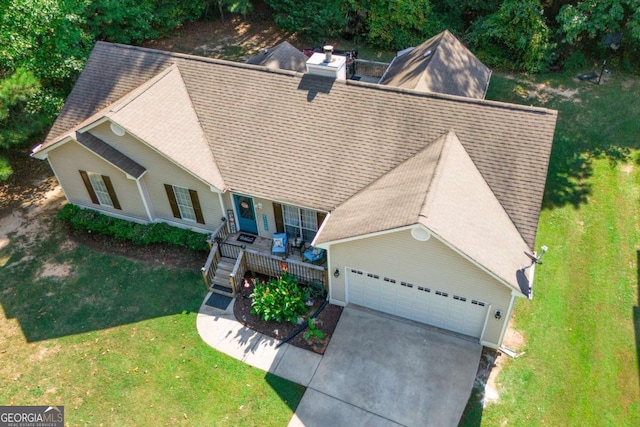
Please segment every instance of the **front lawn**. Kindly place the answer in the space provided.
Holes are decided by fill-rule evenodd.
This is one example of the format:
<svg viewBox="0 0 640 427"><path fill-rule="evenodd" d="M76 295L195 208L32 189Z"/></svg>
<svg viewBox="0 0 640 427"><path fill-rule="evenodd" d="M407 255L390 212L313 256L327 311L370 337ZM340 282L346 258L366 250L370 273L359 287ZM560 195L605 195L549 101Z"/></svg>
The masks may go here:
<svg viewBox="0 0 640 427"><path fill-rule="evenodd" d="M195 328L196 313L206 292L199 271L175 269L138 263L119 256L101 254L90 248L69 242L57 226L48 225L33 233L18 231L9 235L9 243L0 252L0 405L64 405L68 425L206 425L279 426L287 424L304 391L302 387L254 368L211 349L201 341Z"/></svg>
<svg viewBox="0 0 640 427"><path fill-rule="evenodd" d="M536 271L533 301L518 301L514 317L516 326L526 337L525 355L508 363L498 378L501 389L500 402L483 409L477 405L469 408L463 425L640 426L640 405L638 347L640 332L640 311L638 302L640 243L640 134L640 79L616 74L607 77L600 86L560 76L541 77L533 81L493 76L491 98L540 105L560 110L545 198L537 239L537 249L544 244L550 247ZM525 98L532 93L538 94L535 98Z"/></svg>

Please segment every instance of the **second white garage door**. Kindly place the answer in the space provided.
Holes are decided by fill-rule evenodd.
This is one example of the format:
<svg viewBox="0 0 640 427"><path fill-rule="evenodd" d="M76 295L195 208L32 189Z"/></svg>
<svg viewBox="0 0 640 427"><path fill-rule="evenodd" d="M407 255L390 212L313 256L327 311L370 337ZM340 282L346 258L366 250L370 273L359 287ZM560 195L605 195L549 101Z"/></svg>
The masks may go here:
<svg viewBox="0 0 640 427"><path fill-rule="evenodd" d="M455 294L446 289L434 289L425 284L420 284L403 281L398 278L387 277L374 273L348 267L347 272L348 294L349 302L391 314L474 337L480 338L485 321L488 304L483 301L469 298L464 295Z"/></svg>

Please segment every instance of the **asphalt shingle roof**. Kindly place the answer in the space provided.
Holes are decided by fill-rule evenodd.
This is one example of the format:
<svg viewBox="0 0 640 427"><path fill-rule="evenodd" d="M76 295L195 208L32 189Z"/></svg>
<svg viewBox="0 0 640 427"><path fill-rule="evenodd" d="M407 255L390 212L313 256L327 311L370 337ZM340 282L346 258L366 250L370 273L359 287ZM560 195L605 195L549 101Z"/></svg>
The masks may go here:
<svg viewBox="0 0 640 427"><path fill-rule="evenodd" d="M477 263L487 267L494 274L517 290L521 292L516 273L530 261L524 253L528 247L508 215L498 201L455 134L449 132L343 203L330 214L316 239L315 244L323 243L417 224L421 224L463 254Z"/></svg>
<svg viewBox="0 0 640 427"><path fill-rule="evenodd" d="M308 58L302 52L286 41L283 42L265 51L251 57L245 62L248 64L264 66L271 69L278 69L302 72L306 72L306 62Z"/></svg>
<svg viewBox="0 0 640 427"><path fill-rule="evenodd" d="M79 143L106 160L121 170L135 178L139 178L147 170L136 162L108 144L99 138L89 133L84 133L76 132L75 139Z"/></svg>
<svg viewBox="0 0 640 427"><path fill-rule="evenodd" d="M399 57L395 57L380 81L380 84L403 88L483 99L489 84L491 70L487 67L452 34L445 30Z"/></svg>
<svg viewBox="0 0 640 427"><path fill-rule="evenodd" d="M557 113L551 110L409 90L359 82L335 80L283 70L273 70L224 61L99 42L42 148L56 142L59 136L148 81L173 65L177 66L199 123L210 146L214 161L218 167L225 189L319 210L332 211L352 196L451 131L455 133L473 163L529 246L533 247ZM136 112L136 120L152 124L158 118L154 115Z"/></svg>

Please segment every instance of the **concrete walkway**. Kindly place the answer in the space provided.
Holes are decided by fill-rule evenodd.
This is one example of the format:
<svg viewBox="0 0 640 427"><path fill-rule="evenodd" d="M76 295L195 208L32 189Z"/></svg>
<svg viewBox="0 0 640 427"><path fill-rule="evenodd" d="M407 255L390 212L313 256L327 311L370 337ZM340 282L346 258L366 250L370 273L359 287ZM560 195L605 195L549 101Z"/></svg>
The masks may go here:
<svg viewBox="0 0 640 427"><path fill-rule="evenodd" d="M250 365L307 387L310 383L322 358L321 355L285 343L278 348L275 347L280 341L249 329L237 321L233 313L234 299L225 311L208 306L203 303L198 314L196 323L198 332L203 341L215 349ZM210 293L203 300L208 300Z"/></svg>
<svg viewBox="0 0 640 427"><path fill-rule="evenodd" d="M289 423L288 427L357 426L399 427L404 426L456 426L471 392L482 348L476 340L364 309L348 306L343 312L324 356L286 344L275 349L279 341L245 327L234 318L233 301L225 311L203 304L197 317L197 329L203 340L213 348L250 365L308 387Z"/></svg>

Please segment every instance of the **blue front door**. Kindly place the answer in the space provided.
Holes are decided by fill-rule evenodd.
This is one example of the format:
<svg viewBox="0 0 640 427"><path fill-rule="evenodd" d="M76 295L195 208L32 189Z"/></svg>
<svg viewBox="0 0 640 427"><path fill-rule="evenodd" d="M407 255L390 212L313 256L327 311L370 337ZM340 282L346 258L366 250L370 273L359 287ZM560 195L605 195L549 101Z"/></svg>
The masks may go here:
<svg viewBox="0 0 640 427"><path fill-rule="evenodd" d="M234 201L238 219L239 230L255 234L258 234L258 230L255 215L253 200L251 197L242 196L238 195L234 195Z"/></svg>

